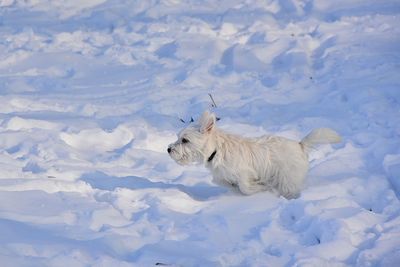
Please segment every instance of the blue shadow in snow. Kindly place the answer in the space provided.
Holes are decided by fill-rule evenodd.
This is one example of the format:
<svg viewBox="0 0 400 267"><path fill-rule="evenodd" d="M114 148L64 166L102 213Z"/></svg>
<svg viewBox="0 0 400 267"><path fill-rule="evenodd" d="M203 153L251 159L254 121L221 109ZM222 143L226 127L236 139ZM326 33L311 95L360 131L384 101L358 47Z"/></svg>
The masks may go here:
<svg viewBox="0 0 400 267"><path fill-rule="evenodd" d="M110 176L102 172L94 172L92 173L88 173L83 175L80 179L88 183L94 188L104 190L112 191L117 188L140 189L150 188L167 189L177 189L187 194L194 199L199 200L206 200L223 194L227 192L227 189L222 187L210 186L206 184L200 184L193 186L187 186L180 184L167 184L163 182L153 182L145 178L134 176L120 177Z"/></svg>

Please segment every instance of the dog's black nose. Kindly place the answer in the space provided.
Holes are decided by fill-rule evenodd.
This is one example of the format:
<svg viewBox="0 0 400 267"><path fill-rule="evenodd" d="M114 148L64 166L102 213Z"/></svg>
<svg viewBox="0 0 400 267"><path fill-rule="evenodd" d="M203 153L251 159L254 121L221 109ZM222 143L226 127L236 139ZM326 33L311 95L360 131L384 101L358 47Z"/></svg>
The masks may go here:
<svg viewBox="0 0 400 267"><path fill-rule="evenodd" d="M171 149L172 148L168 147L167 152L170 153L171 153Z"/></svg>

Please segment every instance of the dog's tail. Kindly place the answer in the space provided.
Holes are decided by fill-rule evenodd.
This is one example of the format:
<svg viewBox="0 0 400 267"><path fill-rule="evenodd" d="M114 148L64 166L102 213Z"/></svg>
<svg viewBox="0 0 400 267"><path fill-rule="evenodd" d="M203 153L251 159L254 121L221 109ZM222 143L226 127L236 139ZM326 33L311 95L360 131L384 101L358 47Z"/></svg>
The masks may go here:
<svg viewBox="0 0 400 267"><path fill-rule="evenodd" d="M301 140L300 144L304 150L304 151L308 152L312 149L317 145L322 144L337 143L341 142L341 137L334 130L327 128L317 128L319 129L315 129L305 137Z"/></svg>

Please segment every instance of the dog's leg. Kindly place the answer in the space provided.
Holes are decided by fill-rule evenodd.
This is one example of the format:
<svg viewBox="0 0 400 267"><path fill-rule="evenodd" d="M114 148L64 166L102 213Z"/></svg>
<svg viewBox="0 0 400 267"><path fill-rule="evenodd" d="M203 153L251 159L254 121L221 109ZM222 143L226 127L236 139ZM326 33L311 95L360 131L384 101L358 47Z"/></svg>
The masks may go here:
<svg viewBox="0 0 400 267"><path fill-rule="evenodd" d="M248 195L254 194L261 191L265 190L264 186L263 185L259 183L259 179L249 178L243 178L238 181L238 185L239 189L243 194Z"/></svg>
<svg viewBox="0 0 400 267"><path fill-rule="evenodd" d="M230 186L235 187L236 185L236 184L221 178L214 176L213 177L212 182L217 185L221 186L230 187Z"/></svg>

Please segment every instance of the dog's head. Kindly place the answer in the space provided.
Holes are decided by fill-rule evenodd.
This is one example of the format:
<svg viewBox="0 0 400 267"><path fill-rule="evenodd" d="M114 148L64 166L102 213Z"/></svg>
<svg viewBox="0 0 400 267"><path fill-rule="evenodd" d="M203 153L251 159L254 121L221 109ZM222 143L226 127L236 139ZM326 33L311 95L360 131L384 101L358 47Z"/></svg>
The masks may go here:
<svg viewBox="0 0 400 267"><path fill-rule="evenodd" d="M191 163L203 163L215 149L213 146L214 142L212 142L214 135L216 120L215 114L205 111L197 123L189 126L181 131L178 135L178 140L168 146L168 152L172 159L173 159L178 163L182 165L187 165Z"/></svg>

